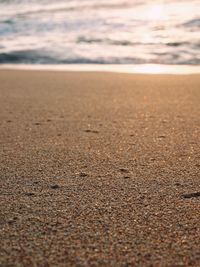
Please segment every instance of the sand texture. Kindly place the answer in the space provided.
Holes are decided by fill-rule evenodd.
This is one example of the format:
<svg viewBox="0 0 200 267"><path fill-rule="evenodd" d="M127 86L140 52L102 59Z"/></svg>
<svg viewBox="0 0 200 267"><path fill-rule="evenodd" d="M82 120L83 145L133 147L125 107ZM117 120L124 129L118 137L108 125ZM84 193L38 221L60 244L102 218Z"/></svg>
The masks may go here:
<svg viewBox="0 0 200 267"><path fill-rule="evenodd" d="M0 261L0 267L37 266L45 267L52 266L103 266L123 267L136 266L170 266L174 267L189 266L200 266L200 76L196 75L181 76L169 75L144 75L99 73L18 71L0 70Z"/></svg>

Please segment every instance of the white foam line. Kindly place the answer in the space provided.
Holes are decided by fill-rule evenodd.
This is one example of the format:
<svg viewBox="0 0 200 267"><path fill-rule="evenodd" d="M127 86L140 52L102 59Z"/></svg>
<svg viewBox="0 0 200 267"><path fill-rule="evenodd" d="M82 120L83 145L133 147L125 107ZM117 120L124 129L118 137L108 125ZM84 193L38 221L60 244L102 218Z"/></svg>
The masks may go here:
<svg viewBox="0 0 200 267"><path fill-rule="evenodd" d="M155 64L133 65L108 65L104 64L100 65L90 64L74 64L56 65L22 64L0 64L0 69L24 70L29 70L52 71L66 71L101 72L116 72L120 73L151 74L200 74L200 66L180 65L163 65Z"/></svg>

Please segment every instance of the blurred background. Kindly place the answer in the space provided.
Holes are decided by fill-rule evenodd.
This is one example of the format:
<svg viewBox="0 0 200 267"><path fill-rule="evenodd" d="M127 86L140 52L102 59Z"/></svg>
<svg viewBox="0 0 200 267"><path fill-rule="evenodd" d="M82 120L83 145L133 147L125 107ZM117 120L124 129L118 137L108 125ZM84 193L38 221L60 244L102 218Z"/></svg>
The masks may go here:
<svg viewBox="0 0 200 267"><path fill-rule="evenodd" d="M177 64L200 65L200 2L196 0L165 0L167 1L151 0L78 0L0 0L0 63L59 64L85 64L89 63L98 64Z"/></svg>

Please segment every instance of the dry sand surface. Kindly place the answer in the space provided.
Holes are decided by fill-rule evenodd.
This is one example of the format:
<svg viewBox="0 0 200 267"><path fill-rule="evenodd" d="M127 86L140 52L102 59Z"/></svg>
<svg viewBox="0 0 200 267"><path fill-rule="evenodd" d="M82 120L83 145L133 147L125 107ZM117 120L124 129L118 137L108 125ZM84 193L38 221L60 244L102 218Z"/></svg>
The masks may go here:
<svg viewBox="0 0 200 267"><path fill-rule="evenodd" d="M112 266L117 267L140 266L200 266L200 192L200 127L200 76L196 75L181 76L169 75L144 75L99 73L19 71L1 70L0 75L0 243L0 267L14 266L79 266Z"/></svg>

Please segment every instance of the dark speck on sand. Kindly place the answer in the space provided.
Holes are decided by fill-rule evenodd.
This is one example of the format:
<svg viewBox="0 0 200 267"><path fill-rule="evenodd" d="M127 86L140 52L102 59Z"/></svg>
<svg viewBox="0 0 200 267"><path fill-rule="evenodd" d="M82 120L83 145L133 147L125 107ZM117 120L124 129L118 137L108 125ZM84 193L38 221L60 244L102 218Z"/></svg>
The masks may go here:
<svg viewBox="0 0 200 267"><path fill-rule="evenodd" d="M60 187L60 186L56 184L54 185L49 186L52 188L50 189L59 189Z"/></svg>
<svg viewBox="0 0 200 267"><path fill-rule="evenodd" d="M100 132L96 130L94 130L86 129L85 132L90 133L96 133L96 134Z"/></svg>
<svg viewBox="0 0 200 267"><path fill-rule="evenodd" d="M163 138L167 138L166 137L165 135L161 135L157 137L161 139Z"/></svg>
<svg viewBox="0 0 200 267"><path fill-rule="evenodd" d="M124 168L120 168L120 171L123 173L128 173L130 171L128 169Z"/></svg>
<svg viewBox="0 0 200 267"><path fill-rule="evenodd" d="M25 193L24 194L24 195L29 196L35 196L35 193L31 192L27 192Z"/></svg>
<svg viewBox="0 0 200 267"><path fill-rule="evenodd" d="M184 197L182 198L199 198L200 196L200 192L195 192L191 193L181 195Z"/></svg>
<svg viewBox="0 0 200 267"><path fill-rule="evenodd" d="M78 175L80 175L80 177L87 177L89 175L86 173L82 172Z"/></svg>

